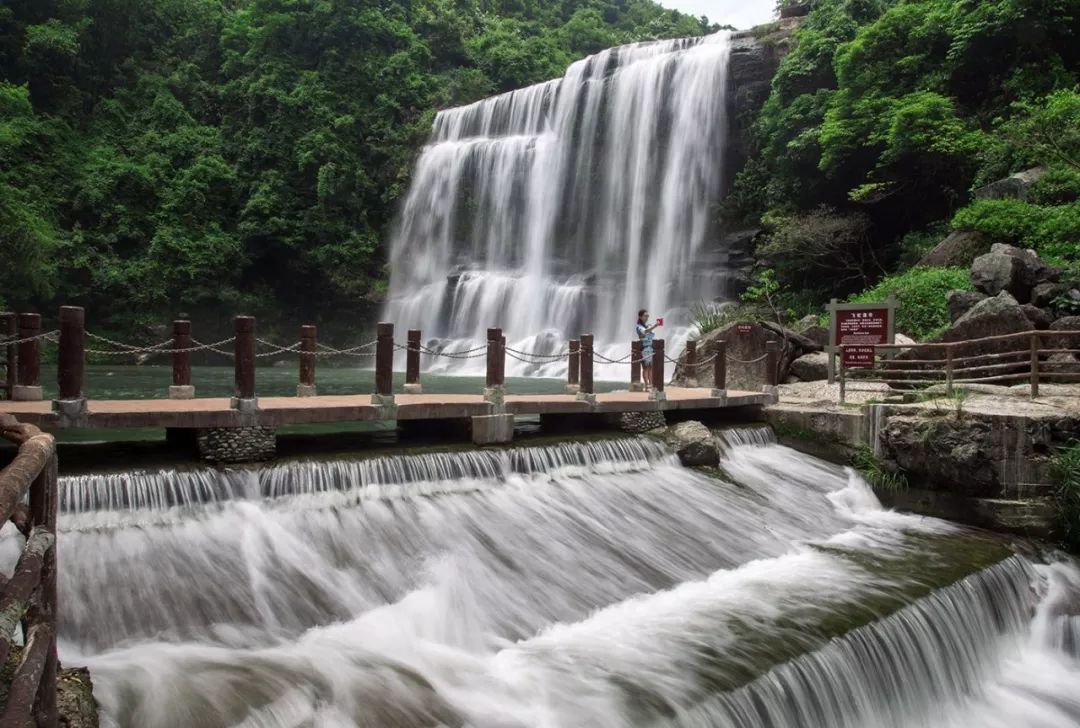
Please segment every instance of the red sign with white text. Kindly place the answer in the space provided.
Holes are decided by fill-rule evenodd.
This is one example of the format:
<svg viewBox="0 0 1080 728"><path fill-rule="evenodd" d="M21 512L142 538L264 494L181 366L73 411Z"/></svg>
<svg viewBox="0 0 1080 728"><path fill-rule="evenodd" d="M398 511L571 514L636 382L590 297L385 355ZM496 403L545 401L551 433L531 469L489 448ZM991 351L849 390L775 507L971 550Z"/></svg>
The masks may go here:
<svg viewBox="0 0 1080 728"><path fill-rule="evenodd" d="M874 344L888 344L889 312L888 308L869 308L861 310L841 310L835 312L836 341L838 346L845 346L842 355L843 366L847 368L872 368L874 364Z"/></svg>

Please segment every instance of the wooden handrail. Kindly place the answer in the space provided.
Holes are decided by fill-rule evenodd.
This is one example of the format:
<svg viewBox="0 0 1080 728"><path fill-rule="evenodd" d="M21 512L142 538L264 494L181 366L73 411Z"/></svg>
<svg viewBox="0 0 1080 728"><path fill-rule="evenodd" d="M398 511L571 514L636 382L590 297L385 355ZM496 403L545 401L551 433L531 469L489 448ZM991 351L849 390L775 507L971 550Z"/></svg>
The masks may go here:
<svg viewBox="0 0 1080 728"><path fill-rule="evenodd" d="M950 395L955 384L1029 382L1032 397L1038 397L1040 381L1059 381L1080 378L1080 364L1067 362L1046 362L1046 358L1055 354L1079 354L1080 348L1070 347L1069 337L1080 339L1080 331L1062 330L1044 330L1023 332L958 341L926 344L845 344L838 347L840 355L840 400L844 401L846 394L846 380L854 379L910 388L918 385L943 384ZM938 359L902 359L894 356L881 360L872 367L851 369L843 365L844 351L850 348L873 349L876 363L881 353L899 349L916 350L924 347L943 350L944 356ZM1023 340L1029 344L1025 349L960 357L953 354L960 347ZM975 366L972 362L991 362Z"/></svg>
<svg viewBox="0 0 1080 728"><path fill-rule="evenodd" d="M58 723L56 686L58 665L56 639L57 568L56 564L57 462L54 438L32 426L18 423L10 415L0 414L0 437L19 445L14 459L0 471L0 515L4 521L11 519L28 536L12 577L0 590L0 662L4 662L14 645L16 627L22 622L26 639L19 663L7 692L7 701L0 718L0 728L56 728ZM20 501L28 495L29 507L24 507Z"/></svg>

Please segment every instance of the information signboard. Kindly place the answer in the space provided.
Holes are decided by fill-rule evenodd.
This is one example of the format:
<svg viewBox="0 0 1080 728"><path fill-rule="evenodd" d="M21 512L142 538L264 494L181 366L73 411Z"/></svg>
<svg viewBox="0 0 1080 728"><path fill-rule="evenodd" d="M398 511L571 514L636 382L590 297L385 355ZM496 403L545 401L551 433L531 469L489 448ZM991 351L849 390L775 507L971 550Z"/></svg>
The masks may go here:
<svg viewBox="0 0 1080 728"><path fill-rule="evenodd" d="M747 334L752 332L754 324L750 323L737 323L736 328L737 332L741 334Z"/></svg>
<svg viewBox="0 0 1080 728"><path fill-rule="evenodd" d="M835 370L835 356L844 346L842 365L846 368L870 368L874 367L875 353L874 345L895 344L894 331L896 300L891 298L884 302L840 304L834 298L829 307L830 316L829 339L829 382L833 381Z"/></svg>

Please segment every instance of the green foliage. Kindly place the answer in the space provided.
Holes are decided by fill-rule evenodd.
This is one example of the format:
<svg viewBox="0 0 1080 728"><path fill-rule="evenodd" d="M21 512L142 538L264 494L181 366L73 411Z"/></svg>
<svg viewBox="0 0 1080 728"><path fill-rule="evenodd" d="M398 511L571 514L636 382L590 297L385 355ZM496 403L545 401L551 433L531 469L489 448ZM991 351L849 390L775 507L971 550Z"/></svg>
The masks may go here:
<svg viewBox="0 0 1080 728"><path fill-rule="evenodd" d="M1074 265L1080 258L1080 206L1074 203L1059 205L1038 205L1017 199L980 199L959 211L953 220L953 228L979 231L995 242L1007 243L1036 250L1044 259L1053 264Z"/></svg>
<svg viewBox="0 0 1080 728"><path fill-rule="evenodd" d="M873 448L867 445L862 445L854 455L852 461L854 467L873 488L890 493L901 492L909 488L907 478L903 471L889 469L874 452Z"/></svg>
<svg viewBox="0 0 1080 728"><path fill-rule="evenodd" d="M972 290L968 270L961 268L920 267L911 269L905 272L886 277L874 286L850 298L851 302L867 302L884 301L891 295L896 297L899 305L896 314L896 329L918 340L924 340L932 337L949 324L947 305L947 294L953 290Z"/></svg>
<svg viewBox="0 0 1080 728"><path fill-rule="evenodd" d="M740 321L752 321L757 319L757 311L753 308L730 303L721 303L705 301L701 301L690 305L690 311L693 323L692 324L699 337L715 330L723 328Z"/></svg>
<svg viewBox="0 0 1080 728"><path fill-rule="evenodd" d="M1080 442L1073 442L1067 447L1060 449L1055 455L1052 465L1052 473L1059 516L1059 523L1065 545L1075 553L1080 552Z"/></svg>
<svg viewBox="0 0 1080 728"><path fill-rule="evenodd" d="M798 288L813 287L826 275L832 285L848 280L861 287L883 271L871 243L869 217L861 213L842 213L833 208L823 206L809 212L778 217L769 221L773 227L765 242L758 247L758 253L772 263L785 286Z"/></svg>
<svg viewBox="0 0 1080 728"><path fill-rule="evenodd" d="M1027 202L1044 209L1013 209L1034 216L1035 221L984 221L987 227L1021 228L1029 243L1062 262L1076 249L1075 211L1048 208L1075 205L1069 168L1076 166L1080 136L1080 49L1076 21L1078 8L1073 0L920 0L819 0L794 34L795 47L783 59L755 128L756 154L734 182L734 194L722 211L726 222L778 224L781 236L770 236L759 254L798 237L790 234L824 205L839 219L862 215L867 233L863 275L852 275L851 256L820 255L811 275L798 276L797 258L774 261L780 278L786 287L816 290L821 296L842 296L865 286L865 278L915 262L942 220L949 220L967 204L971 188L1038 164L1051 166L1055 177L1041 184Z"/></svg>
<svg viewBox="0 0 1080 728"><path fill-rule="evenodd" d="M133 328L184 310L207 322L240 307L284 323L344 318L351 327L370 313L386 292L384 237L436 109L562 75L568 63L604 47L639 40L696 35L715 29L705 21L666 9L649 0L507 0L402 0L339 2L307 0L40 0L2 4L0 15L0 288L8 305L29 310L73 301L91 307L98 327Z"/></svg>

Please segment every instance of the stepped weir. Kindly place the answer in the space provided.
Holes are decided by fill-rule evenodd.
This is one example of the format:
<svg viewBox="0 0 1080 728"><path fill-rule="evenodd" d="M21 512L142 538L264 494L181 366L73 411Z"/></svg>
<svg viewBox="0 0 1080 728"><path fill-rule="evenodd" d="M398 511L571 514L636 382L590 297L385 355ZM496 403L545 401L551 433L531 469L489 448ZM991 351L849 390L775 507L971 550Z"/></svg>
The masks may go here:
<svg viewBox="0 0 1080 728"><path fill-rule="evenodd" d="M1023 556L996 539L942 522L884 511L857 475L775 444L767 428L718 433L722 455L719 471L685 469L664 445L645 437L494 450L287 461L260 467L158 469L61 477L58 644L64 665L89 665L106 726L147 728L266 726L597 726L954 727L1075 726L1080 719L1080 617L1075 608L1080 571L1070 560ZM4 554L17 552L18 537L9 526L0 537Z"/></svg>

